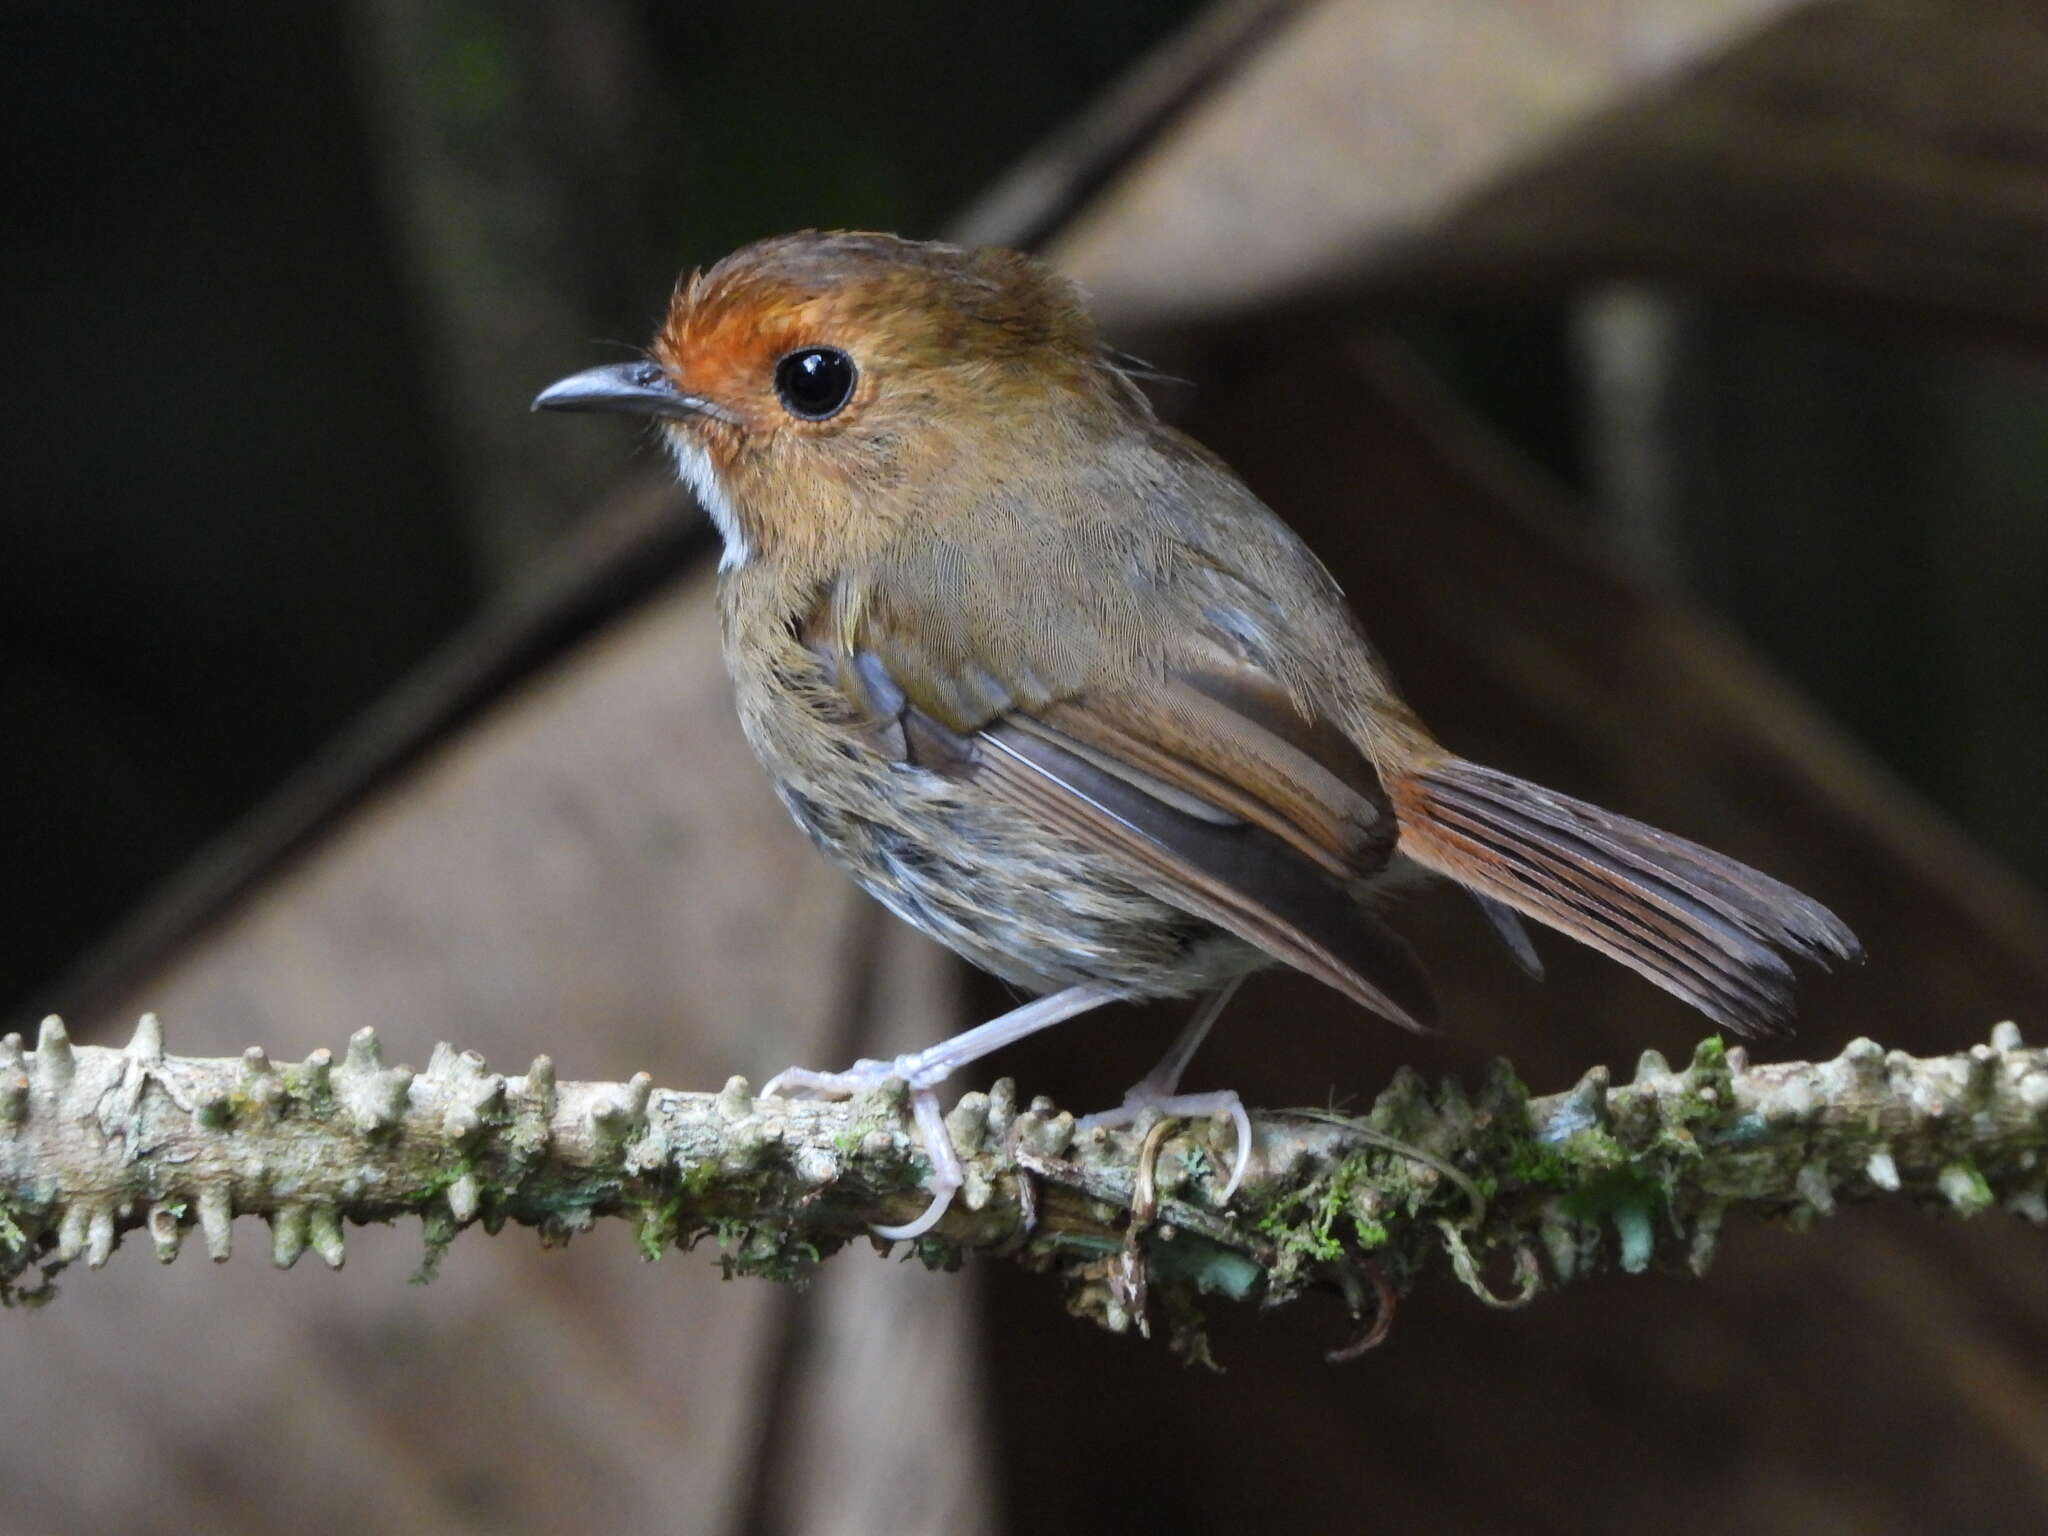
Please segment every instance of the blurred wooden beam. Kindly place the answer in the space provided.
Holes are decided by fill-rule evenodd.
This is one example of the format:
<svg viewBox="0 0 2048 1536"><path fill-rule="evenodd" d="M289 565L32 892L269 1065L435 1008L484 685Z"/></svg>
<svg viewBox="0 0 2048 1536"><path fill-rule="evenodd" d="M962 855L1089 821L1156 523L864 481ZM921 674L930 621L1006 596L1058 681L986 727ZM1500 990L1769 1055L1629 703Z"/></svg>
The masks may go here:
<svg viewBox="0 0 2048 1536"><path fill-rule="evenodd" d="M1502 4L1495 0L1321 0L1244 62L1226 83L1161 128L1115 181L1059 227L1047 253L1089 288L1102 315L1116 323L1148 327L1265 304L1300 289L1356 283L1410 250L1424 262L1432 228L1491 182L1545 161L1573 130L1639 92L1654 101L1676 73L1796 6L1794 0L1574 0L1570 3Z"/></svg>
<svg viewBox="0 0 2048 1536"><path fill-rule="evenodd" d="M1847 314L1937 321L2038 346L2048 343L2048 16L2034 0L1837 0L1794 11L1757 35L1577 128L1551 152L1482 190L1394 260L1379 280L1390 290L1521 292L1613 273L1642 274Z"/></svg>
<svg viewBox="0 0 2048 1536"><path fill-rule="evenodd" d="M1488 0L1325 0L1268 43L1232 79L1161 130L1103 194L1061 228L1050 253L1092 290L1104 315L1140 327L1224 312L1305 290L1335 289L1397 301L1523 295L1622 274L1651 275L1863 315L1951 322L2037 344L2048 338L2048 113L2048 28L2032 0L1611 0L1505 5Z"/></svg>
<svg viewBox="0 0 2048 1536"><path fill-rule="evenodd" d="M1268 45L1288 38L1310 0L1217 0L1179 34L1144 58L1093 105L1031 152L955 220L945 238L966 245L992 244L1035 250L1060 232L1076 210L1085 206L1130 169L1135 161L1237 78Z"/></svg>

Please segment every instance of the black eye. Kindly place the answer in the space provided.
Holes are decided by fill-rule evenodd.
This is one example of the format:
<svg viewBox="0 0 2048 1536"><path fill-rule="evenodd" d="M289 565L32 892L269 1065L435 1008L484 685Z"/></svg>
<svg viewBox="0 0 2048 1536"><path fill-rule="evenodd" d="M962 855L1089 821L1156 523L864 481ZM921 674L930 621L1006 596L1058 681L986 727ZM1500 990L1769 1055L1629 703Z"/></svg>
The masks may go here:
<svg viewBox="0 0 2048 1536"><path fill-rule="evenodd" d="M776 391L786 410L803 420L819 421L828 419L845 406L856 385L856 370L852 358L836 348L814 347L791 352L778 362L775 375Z"/></svg>

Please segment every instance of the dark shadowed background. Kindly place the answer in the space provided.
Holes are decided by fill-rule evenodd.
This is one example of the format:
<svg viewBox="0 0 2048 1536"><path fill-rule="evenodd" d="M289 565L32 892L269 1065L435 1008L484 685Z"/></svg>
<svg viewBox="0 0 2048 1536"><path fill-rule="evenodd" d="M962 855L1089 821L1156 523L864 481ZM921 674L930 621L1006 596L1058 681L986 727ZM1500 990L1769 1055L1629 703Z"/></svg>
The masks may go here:
<svg viewBox="0 0 2048 1536"><path fill-rule="evenodd" d="M1814 891L1864 934L1872 964L1811 985L1797 1054L1832 1054L1858 1033L1919 1052L1962 1049L2002 1017L2048 1031L2048 668L2048 9L2018 0L1598 0L796 6L359 4L260 8L14 6L0 23L10 157L8 495L0 543L0 1028L59 1007L88 1038L159 1008L177 1051L301 1053L373 1023L417 1062L434 1040L688 1087L922 1041L1001 1004L818 865L749 770L714 654L707 533L633 428L526 414L538 386L646 338L678 270L785 228L855 226L1036 244L1089 285L1117 339L1189 382L1159 386L1159 406L1224 453L1332 564L1424 715L1461 751L1707 840ZM846 1254L803 1296L717 1280L703 1253L641 1267L618 1232L542 1256L519 1234L459 1242L436 1286L406 1288L412 1238L366 1233L341 1276L119 1256L44 1313L0 1318L0 1530L550 1529L605 1522L704 1531L1131 1529L2040 1529L2048 1517L2048 1311L2040 1233L1883 1210L1795 1234L1743 1228L1705 1282L1606 1279L1508 1316L1445 1286L1417 1295L1382 1352L1342 1371L1321 1364L1341 1316L1218 1317L1219 1378L1064 1317L1041 1279L993 1264L947 1279ZM1518 978L1467 906L1433 894L1403 917L1446 993L1446 1034L1398 1041L1299 978L1256 982L1195 1074L1269 1103L1366 1099L1397 1064L1462 1071L1506 1053L1538 1089L1701 1033L1681 1007L1597 958L1548 943L1545 987ZM996 1064L1074 1106L1111 1102L1171 1033L1164 1015L1080 1022Z"/></svg>

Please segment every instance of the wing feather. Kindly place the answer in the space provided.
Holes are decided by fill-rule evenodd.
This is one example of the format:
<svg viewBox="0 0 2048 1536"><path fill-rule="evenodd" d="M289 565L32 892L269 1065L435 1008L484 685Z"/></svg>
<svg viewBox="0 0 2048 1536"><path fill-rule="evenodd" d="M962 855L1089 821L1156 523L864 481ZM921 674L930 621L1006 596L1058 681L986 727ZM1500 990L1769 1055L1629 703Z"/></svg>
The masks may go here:
<svg viewBox="0 0 2048 1536"><path fill-rule="evenodd" d="M1430 985L1408 945L1358 903L1354 886L1385 867L1397 832L1391 807L1368 760L1335 729L1301 714L1277 683L1227 657L1183 666L1139 693L1069 689L1030 708L1016 705L1016 691L986 665L942 686L931 679L929 653L907 654L905 668L892 664L889 626L862 631L844 620L850 604L834 599L824 605L803 633L841 688L877 723L869 741L919 764L975 784L990 797L1119 862L1134 885L1310 974L1405 1028L1420 1029L1435 1015ZM987 701L964 721L961 706L970 696Z"/></svg>
<svg viewBox="0 0 2048 1536"><path fill-rule="evenodd" d="M1434 999L1426 977L1410 948L1321 869L1262 827L1246 822L1227 824L1189 813L1017 723L1005 721L978 732L976 781L986 792L1092 847L1123 856L1140 887L1258 946L1405 1028L1422 1029L1435 1015Z"/></svg>

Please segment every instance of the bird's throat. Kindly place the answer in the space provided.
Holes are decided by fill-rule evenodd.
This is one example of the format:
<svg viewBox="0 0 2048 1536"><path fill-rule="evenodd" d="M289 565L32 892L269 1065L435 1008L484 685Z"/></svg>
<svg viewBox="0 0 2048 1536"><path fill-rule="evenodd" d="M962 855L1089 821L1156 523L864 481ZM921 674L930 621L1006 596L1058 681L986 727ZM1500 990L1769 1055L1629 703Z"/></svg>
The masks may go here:
<svg viewBox="0 0 2048 1536"><path fill-rule="evenodd" d="M665 435L679 478L692 493L716 526L725 544L718 569L728 571L744 566L752 555L752 548L721 474L704 444L680 431L670 431Z"/></svg>

